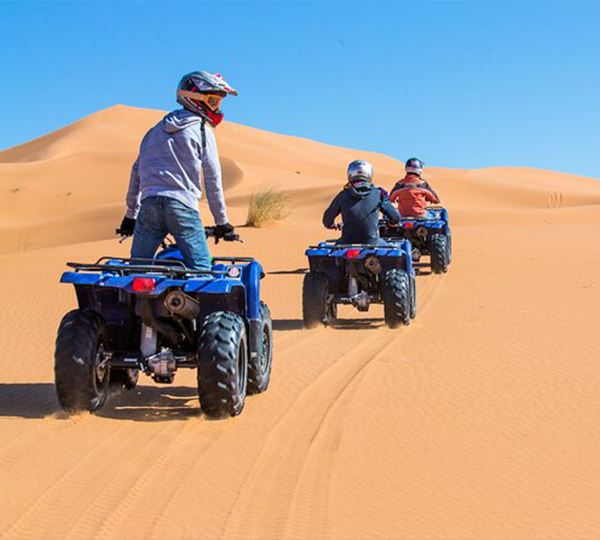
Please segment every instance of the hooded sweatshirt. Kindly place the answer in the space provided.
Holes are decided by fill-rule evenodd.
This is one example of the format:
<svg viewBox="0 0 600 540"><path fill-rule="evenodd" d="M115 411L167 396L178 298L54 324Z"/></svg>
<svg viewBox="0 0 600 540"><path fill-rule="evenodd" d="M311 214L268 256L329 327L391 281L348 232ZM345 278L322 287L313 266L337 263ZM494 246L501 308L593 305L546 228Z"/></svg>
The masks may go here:
<svg viewBox="0 0 600 540"><path fill-rule="evenodd" d="M138 157L132 168L127 199L127 217L136 218L143 199L153 196L162 196L172 198L197 211L199 201L202 195L201 172L202 171L209 207L218 226L228 222L222 187L222 177L215 136L211 129L205 126L202 118L182 108L168 114L146 134L142 141Z"/></svg>
<svg viewBox="0 0 600 540"><path fill-rule="evenodd" d="M349 184L335 197L323 216L324 227L331 228L337 216L342 214L343 226L342 236L338 242L342 244L360 243L373 244L380 242L378 231L379 217L380 210L394 224L399 222L400 216L398 212L388 200L382 194L381 190L369 182Z"/></svg>

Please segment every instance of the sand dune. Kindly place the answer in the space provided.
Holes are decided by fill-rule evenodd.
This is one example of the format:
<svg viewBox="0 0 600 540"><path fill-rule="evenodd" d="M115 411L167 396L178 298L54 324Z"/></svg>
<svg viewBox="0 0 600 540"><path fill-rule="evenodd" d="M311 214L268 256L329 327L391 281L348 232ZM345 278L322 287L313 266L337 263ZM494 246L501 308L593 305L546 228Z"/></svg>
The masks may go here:
<svg viewBox="0 0 600 540"><path fill-rule="evenodd" d="M243 223L250 193L269 183L289 193L294 211L280 227L242 230L246 244L213 247L214 253L254 255L265 265L264 295L275 320L275 354L272 384L267 393L249 399L240 418L212 423L199 416L193 373L179 373L173 386L158 386L146 380L131 394L114 397L98 415L65 416L58 410L53 387L53 342L60 317L75 306L74 292L57 282L66 260L92 260L103 254L126 254L128 244L118 244L112 233L122 216L128 173L142 135L163 113L119 106L97 113L63 129L0 154L0 293L3 300L0 316L0 539L234 538L434 539L597 539L600 533L600 471L598 467L600 390L597 308L600 292L600 181L566 174L511 167L470 170L430 169L429 177L452 213L455 252L453 264L447 276L418 276L418 317L409 327L391 332L382 325L380 308L361 316L349 309L340 312L345 320L332 329L302 330L300 302L305 246L331 234L319 226L321 211L342 184L346 162L361 157L373 161L379 183L390 188L402 165L389 157L283 136L229 123L218 129L228 203L235 223Z"/></svg>

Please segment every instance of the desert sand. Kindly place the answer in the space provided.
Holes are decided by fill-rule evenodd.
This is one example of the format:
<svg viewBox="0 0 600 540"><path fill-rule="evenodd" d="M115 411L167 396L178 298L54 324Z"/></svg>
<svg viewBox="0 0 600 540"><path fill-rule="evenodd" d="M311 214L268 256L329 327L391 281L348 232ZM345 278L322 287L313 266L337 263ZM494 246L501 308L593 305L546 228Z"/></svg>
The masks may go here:
<svg viewBox="0 0 600 540"><path fill-rule="evenodd" d="M113 397L99 413L65 416L58 408L53 386L54 335L62 315L77 305L72 287L58 283L66 261L89 261L105 254L126 254L130 244L119 244L113 233L122 218L129 170L144 132L164 113L117 106L0 154L0 538L9 539L391 539L598 539L600 535L600 356L598 310L600 296L600 180L526 168L428 169L428 177L449 209L453 226L454 260L447 275L417 277L419 315L410 326L393 331L383 327L381 306L364 315L345 308L336 327L306 331L302 328L300 299L307 244L332 236L319 225L322 211L343 183L346 163L359 157L374 162L377 183L389 189L403 164L386 156L331 146L227 123L217 131L232 222L243 225L250 193L267 184L286 191L292 203L292 214L277 227L239 230L246 243L212 247L213 253L251 255L261 260L267 273L262 290L274 317L274 362L271 386L265 394L248 398L243 415L226 421L208 421L199 414L193 371L180 371L173 386L158 386L146 377L133 392ZM204 201L200 210L207 224L213 223Z"/></svg>

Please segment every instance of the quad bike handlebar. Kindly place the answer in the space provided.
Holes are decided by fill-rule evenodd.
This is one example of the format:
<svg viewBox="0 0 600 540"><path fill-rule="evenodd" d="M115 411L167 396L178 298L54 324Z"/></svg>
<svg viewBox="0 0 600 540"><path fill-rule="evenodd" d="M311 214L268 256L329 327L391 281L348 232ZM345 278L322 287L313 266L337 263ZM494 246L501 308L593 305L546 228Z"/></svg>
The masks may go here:
<svg viewBox="0 0 600 540"><path fill-rule="evenodd" d="M218 244L221 239L227 242L232 242L236 241L242 243L244 242L240 235L234 232L227 233L223 236L217 237L216 232L216 226L209 226L204 228L205 234L207 238L215 238L215 244ZM119 243L123 242L132 235L124 231L120 228L117 228L115 231L117 235L121 236ZM161 244L163 248L167 247L167 243L164 239ZM175 244L172 240L169 244Z"/></svg>
<svg viewBox="0 0 600 540"><path fill-rule="evenodd" d="M243 239L240 238L240 235L234 232L227 233L223 236L216 236L216 226L210 226L204 228L206 237L213 237L215 240L215 244L218 244L221 239L227 242L231 242L235 241L243 243Z"/></svg>

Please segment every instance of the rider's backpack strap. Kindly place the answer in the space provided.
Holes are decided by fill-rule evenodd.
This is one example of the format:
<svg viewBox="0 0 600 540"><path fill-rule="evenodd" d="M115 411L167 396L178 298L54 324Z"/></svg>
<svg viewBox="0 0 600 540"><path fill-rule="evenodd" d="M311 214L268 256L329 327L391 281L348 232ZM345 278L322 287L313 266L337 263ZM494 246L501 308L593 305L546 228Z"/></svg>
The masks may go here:
<svg viewBox="0 0 600 540"><path fill-rule="evenodd" d="M203 119L201 123L201 129L202 145L203 153L207 152L206 151L206 135L205 120Z"/></svg>

